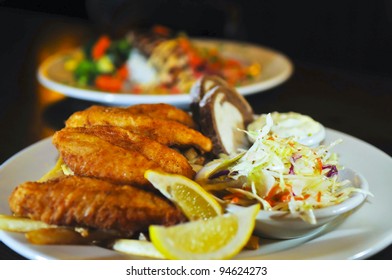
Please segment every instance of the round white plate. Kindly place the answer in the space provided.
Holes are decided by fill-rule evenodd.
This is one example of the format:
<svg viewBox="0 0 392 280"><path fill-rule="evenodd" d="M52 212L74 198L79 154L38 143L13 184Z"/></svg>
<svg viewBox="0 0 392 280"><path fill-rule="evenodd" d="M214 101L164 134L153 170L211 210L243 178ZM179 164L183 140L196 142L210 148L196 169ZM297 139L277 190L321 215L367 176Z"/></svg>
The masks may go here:
<svg viewBox="0 0 392 280"><path fill-rule="evenodd" d="M390 185L392 178L392 158L383 152L367 143L343 133L327 129L326 144L341 138L344 142L336 146L334 150L340 155L341 163L361 173L368 181L370 190L374 196L368 198L366 202L350 215L324 227L321 231L301 238L290 240L262 240L260 248L254 251L245 251L239 254L237 258L248 259L364 259L380 251L392 243L392 221L387 214L392 212L392 189ZM8 205L8 197L16 185L25 181L38 179L55 165L58 153L51 143L51 139L45 139L23 150L4 163L0 168L0 214L11 214ZM115 259L138 258L121 254L114 251L93 246L42 246L31 245L26 241L23 234L0 231L0 239L13 250L29 259Z"/></svg>
<svg viewBox="0 0 392 280"><path fill-rule="evenodd" d="M190 104L190 98L189 94L154 95L140 94L116 93L105 92L92 88L83 88L75 86L72 74L64 68L64 63L68 57L73 53L65 54L58 54L51 57L44 61L37 71L38 79L43 86L73 98L113 105L121 105L125 106L142 103L168 103L180 107L185 107ZM262 68L260 76L248 84L236 88L241 94L246 95L258 93L274 87L286 81L291 75L293 70L293 66L291 62L287 57L280 53L270 49L252 44L218 40L213 40L195 39L194 42L199 45L207 47L217 47L223 55L247 62L258 62Z"/></svg>

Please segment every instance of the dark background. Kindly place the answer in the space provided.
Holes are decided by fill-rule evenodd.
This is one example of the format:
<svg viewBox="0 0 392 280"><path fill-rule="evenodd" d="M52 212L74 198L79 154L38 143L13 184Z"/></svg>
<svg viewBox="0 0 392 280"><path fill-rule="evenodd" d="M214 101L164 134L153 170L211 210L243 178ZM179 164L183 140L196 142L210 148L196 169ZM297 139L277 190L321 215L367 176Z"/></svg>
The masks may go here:
<svg viewBox="0 0 392 280"><path fill-rule="evenodd" d="M132 1L123 0L51 1L36 0L32 1L8 0L0 0L0 7L8 7L42 12L93 21L97 32L117 33L136 26L147 26L154 23L164 24L176 30L183 30L193 36L207 36L239 39L264 45L279 50L294 59L388 77L392 74L392 0L340 0L318 1L248 0L154 0Z"/></svg>

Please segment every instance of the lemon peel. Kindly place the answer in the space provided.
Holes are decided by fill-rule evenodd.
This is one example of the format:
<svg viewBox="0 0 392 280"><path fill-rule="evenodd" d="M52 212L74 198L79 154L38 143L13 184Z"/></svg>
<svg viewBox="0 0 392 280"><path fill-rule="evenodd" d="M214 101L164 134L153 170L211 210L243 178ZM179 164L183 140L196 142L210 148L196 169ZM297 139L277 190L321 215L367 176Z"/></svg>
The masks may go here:
<svg viewBox="0 0 392 280"><path fill-rule="evenodd" d="M187 218L191 221L202 219L208 219L223 214L223 209L217 200L197 183L182 175L172 174L151 170L147 170L144 175L147 180L167 198L179 207Z"/></svg>
<svg viewBox="0 0 392 280"><path fill-rule="evenodd" d="M200 220L169 227L155 225L149 226L149 232L151 240L158 251L168 259L228 259L238 254L247 243L254 229L255 223L255 218L260 209L260 205L256 204L249 207L245 207L234 213L229 213L206 220Z"/></svg>

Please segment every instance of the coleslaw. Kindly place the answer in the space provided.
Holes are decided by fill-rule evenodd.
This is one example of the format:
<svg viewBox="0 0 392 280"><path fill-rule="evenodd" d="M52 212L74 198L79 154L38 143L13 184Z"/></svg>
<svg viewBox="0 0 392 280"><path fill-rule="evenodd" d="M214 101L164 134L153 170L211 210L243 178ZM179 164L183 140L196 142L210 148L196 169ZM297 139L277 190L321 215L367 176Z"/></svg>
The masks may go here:
<svg viewBox="0 0 392 280"><path fill-rule="evenodd" d="M338 155L329 151L336 145L340 143L340 139L327 146L323 145L313 148L298 143L292 137L282 138L271 132L273 120L270 114L266 117L266 124L260 131L245 131L249 136L254 138L255 142L248 150L233 156L224 156L206 165L198 174L197 180L218 197L228 203L243 205L258 203L262 205L263 210L274 210L294 212L298 213L302 219L312 224L317 223L312 210L338 204L349 198L354 192L361 191L351 185L349 180L338 181L338 174L341 167L338 162Z"/></svg>

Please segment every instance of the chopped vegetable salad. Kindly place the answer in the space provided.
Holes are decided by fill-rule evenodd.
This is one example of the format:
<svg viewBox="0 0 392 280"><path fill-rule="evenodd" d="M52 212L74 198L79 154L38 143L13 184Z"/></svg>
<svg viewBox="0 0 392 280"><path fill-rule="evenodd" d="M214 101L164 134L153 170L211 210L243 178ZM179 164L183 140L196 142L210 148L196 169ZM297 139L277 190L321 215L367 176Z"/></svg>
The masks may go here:
<svg viewBox="0 0 392 280"><path fill-rule="evenodd" d="M117 93L152 94L169 94L188 93L194 82L202 75L218 75L227 81L230 85L235 86L248 82L260 74L261 66L257 63L246 64L235 59L223 56L218 48L207 48L198 46L183 34L163 40L155 47L150 55L146 58L145 67L150 67L157 73L149 83L141 83L133 81L133 72L139 70L129 68L132 49L137 49L136 44L129 36L116 40L104 35L82 47L81 55L69 59L65 64L65 68L72 72L77 86L84 87L92 87L102 91Z"/></svg>

